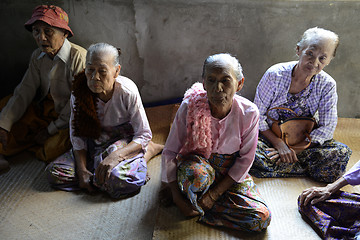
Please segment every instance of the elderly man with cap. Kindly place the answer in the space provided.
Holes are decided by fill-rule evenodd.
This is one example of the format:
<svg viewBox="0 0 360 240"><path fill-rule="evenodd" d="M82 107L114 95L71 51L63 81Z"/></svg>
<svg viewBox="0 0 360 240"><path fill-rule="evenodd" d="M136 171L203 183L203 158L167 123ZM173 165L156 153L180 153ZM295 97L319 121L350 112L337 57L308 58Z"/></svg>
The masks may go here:
<svg viewBox="0 0 360 240"><path fill-rule="evenodd" d="M85 65L86 50L70 42L66 39L74 35L68 24L68 14L59 7L51 5L42 5L35 8L31 17L25 24L25 28L31 32L39 48L34 51L30 60L29 66L21 82L16 88L12 96L4 99L0 102L1 111L0 116L0 170L7 169L9 164L3 156L10 156L26 149L33 151L38 159L49 162L66 151L70 148L68 128L70 113L70 106L69 102L73 77L84 69Z"/></svg>

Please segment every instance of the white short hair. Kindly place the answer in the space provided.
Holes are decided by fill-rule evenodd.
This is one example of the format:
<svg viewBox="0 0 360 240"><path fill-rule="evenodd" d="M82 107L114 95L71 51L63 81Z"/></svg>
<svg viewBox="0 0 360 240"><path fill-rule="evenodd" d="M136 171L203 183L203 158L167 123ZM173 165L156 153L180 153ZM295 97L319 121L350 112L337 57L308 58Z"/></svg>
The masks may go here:
<svg viewBox="0 0 360 240"><path fill-rule="evenodd" d="M310 45L314 39L318 38L318 37L330 39L334 41L334 47L335 45L333 56L334 58L336 54L336 50L339 44L339 36L333 32L332 31L317 27L312 27L314 28L307 29L303 34L301 39L297 44L297 45L301 51L302 50Z"/></svg>
<svg viewBox="0 0 360 240"><path fill-rule="evenodd" d="M237 58L233 57L231 54L227 53L222 53L218 54L212 55L206 58L203 65L203 70L202 77L204 78L207 66L212 64L215 62L225 62L229 64L233 69L235 74L238 81L240 81L244 76L243 77L242 67Z"/></svg>
<svg viewBox="0 0 360 240"><path fill-rule="evenodd" d="M120 50L109 44L105 43L97 43L90 45L90 46L87 51L86 59L88 62L94 53L104 53L111 54L114 58L114 66L116 66L120 65L119 56L120 58Z"/></svg>

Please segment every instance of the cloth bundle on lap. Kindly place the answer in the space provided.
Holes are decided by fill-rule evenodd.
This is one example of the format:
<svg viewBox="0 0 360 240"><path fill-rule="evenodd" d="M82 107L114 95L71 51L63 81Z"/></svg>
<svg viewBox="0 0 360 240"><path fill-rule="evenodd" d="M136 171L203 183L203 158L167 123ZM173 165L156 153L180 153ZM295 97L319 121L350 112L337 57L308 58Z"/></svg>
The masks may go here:
<svg viewBox="0 0 360 240"><path fill-rule="evenodd" d="M317 229L323 239L353 239L356 233L360 231L360 196L359 194L344 192L341 191L332 195L329 199L314 205L308 204L305 206L299 206L299 212L310 221L311 225Z"/></svg>
<svg viewBox="0 0 360 240"><path fill-rule="evenodd" d="M146 183L146 177L147 167L143 152L130 158L120 162L112 171L111 176L104 184L98 184L95 175L94 178L94 185L103 191L108 192L112 198L122 198L136 191ZM126 146L131 141L133 131L131 126L128 122L119 126L113 127L103 131L100 138L96 140L88 140L89 154L89 160L86 167L93 173L98 165L102 161L111 153ZM71 191L80 190L75 170L75 158L71 149L70 151L59 157L53 162L48 165L46 170L48 173L48 179L52 187L62 190Z"/></svg>

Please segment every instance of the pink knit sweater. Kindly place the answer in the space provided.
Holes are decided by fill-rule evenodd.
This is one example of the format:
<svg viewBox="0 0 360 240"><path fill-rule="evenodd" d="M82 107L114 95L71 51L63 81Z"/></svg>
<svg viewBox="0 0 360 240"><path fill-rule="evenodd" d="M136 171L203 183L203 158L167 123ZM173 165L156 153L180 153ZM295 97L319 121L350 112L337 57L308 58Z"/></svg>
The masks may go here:
<svg viewBox="0 0 360 240"><path fill-rule="evenodd" d="M193 84L191 88L187 90L183 98L189 100L186 120L187 136L186 142L180 151L180 154L185 155L191 153L202 154L205 158L209 158L211 154L212 145L211 120L211 113L210 108L207 97L207 94L203 87L202 83L197 82Z"/></svg>

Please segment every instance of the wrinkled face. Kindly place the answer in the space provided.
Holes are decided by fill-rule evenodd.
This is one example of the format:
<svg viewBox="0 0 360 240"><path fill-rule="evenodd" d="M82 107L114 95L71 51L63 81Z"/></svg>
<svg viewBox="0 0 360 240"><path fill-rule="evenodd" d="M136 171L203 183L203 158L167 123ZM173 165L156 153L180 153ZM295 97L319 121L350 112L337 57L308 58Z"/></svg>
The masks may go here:
<svg viewBox="0 0 360 240"><path fill-rule="evenodd" d="M90 59L87 60L85 71L88 86L91 91L98 94L104 94L105 96L110 93L112 93L116 77L120 74L120 66L114 66L114 58L111 54L103 53L93 53Z"/></svg>
<svg viewBox="0 0 360 240"><path fill-rule="evenodd" d="M233 68L229 64L221 62L215 62L210 65L206 67L203 81L204 87L207 92L207 96L210 104L210 106L214 106L218 108L221 107L228 107L232 105L233 98L236 92L242 88L242 81L238 81L234 72Z"/></svg>
<svg viewBox="0 0 360 240"><path fill-rule="evenodd" d="M297 48L297 54L299 57L299 61L298 65L299 69L308 75L312 76L319 73L325 66L329 64L332 59L335 48L335 44L333 40L325 38L319 38L312 41L308 46L301 50L302 49Z"/></svg>
<svg viewBox="0 0 360 240"><path fill-rule="evenodd" d="M66 37L69 36L67 32L61 29L55 27L51 27L51 26L41 21L37 21L33 24L32 29L32 33L35 40L39 48L44 52L50 57L53 58L58 52L62 46Z"/></svg>

